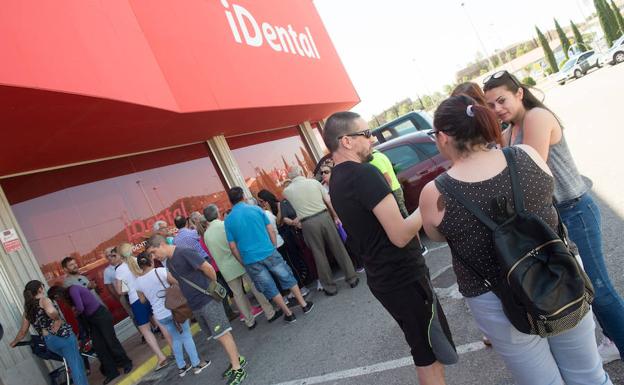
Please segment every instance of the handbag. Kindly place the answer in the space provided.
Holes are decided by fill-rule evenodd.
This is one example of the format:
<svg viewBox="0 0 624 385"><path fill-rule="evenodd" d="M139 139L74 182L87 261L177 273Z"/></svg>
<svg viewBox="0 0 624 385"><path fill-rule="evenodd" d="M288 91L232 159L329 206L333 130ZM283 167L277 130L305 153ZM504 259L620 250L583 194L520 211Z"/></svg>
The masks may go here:
<svg viewBox="0 0 624 385"><path fill-rule="evenodd" d="M166 287L158 274L156 269L154 269L155 274L165 291L165 307L171 311L174 321L178 324L184 323L188 319L192 318L193 314L191 309L179 286L175 284ZM178 328L179 324L175 326Z"/></svg>
<svg viewBox="0 0 624 385"><path fill-rule="evenodd" d="M499 283L496 287L473 266L458 255L455 256L485 283L486 287L494 292L501 301L504 313L515 328L522 333L547 337L559 334L576 326L589 311L594 295L594 290L587 276L570 250L565 229L560 218L557 233L538 216L525 210L517 173L516 161L510 147L503 150L508 165L514 201L514 209L499 209L507 214L502 215L502 223L498 223L487 215L477 206L465 198L460 191L443 178L436 178L436 185L467 209L492 232L494 251L501 268ZM503 199L498 197L498 206L505 206Z"/></svg>

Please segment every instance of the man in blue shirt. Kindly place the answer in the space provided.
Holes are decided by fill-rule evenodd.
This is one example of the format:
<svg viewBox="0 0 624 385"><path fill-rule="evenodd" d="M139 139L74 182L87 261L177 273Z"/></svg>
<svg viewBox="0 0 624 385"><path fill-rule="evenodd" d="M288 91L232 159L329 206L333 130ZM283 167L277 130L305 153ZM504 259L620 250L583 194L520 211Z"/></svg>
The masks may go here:
<svg viewBox="0 0 624 385"><path fill-rule="evenodd" d="M174 217L174 223L178 230L178 232L174 238L173 243L177 246L184 248L188 248L192 249L198 253L201 257L209 261L210 256L206 252L201 246L200 241L199 235L196 230L187 227L188 219L181 216Z"/></svg>
<svg viewBox="0 0 624 385"><path fill-rule="evenodd" d="M226 236L232 253L244 266L257 288L268 298L272 299L285 314L284 320L290 323L296 321L296 317L286 305L283 298L276 285L273 276L277 278L282 288L289 288L301 306L304 313L310 312L314 304L310 301L305 301L290 268L275 247L277 242L275 232L263 210L257 206L250 205L245 202L242 187L233 187L228 192L228 196L233 208L225 220L225 226Z"/></svg>

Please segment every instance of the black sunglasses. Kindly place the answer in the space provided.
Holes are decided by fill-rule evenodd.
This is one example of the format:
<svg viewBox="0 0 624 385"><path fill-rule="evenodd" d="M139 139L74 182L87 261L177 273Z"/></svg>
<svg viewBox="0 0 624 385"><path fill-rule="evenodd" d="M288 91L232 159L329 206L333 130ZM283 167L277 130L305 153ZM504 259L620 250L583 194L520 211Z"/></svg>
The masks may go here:
<svg viewBox="0 0 624 385"><path fill-rule="evenodd" d="M332 172L329 170L322 170L321 173L322 175L329 174Z"/></svg>
<svg viewBox="0 0 624 385"><path fill-rule="evenodd" d="M494 79L499 79L505 76L509 77L514 84L518 87L519 87L520 89L521 85L515 78L515 77L506 70L500 70L502 71L495 72L495 73L484 78L483 83L485 85L489 82Z"/></svg>
<svg viewBox="0 0 624 385"><path fill-rule="evenodd" d="M429 137L435 141L439 132L438 130L432 129L430 131L429 129L426 133Z"/></svg>
<svg viewBox="0 0 624 385"><path fill-rule="evenodd" d="M345 134L337 137L337 139L340 139L344 137L348 137L363 136L368 139L372 136L372 133L370 129L366 129L366 130L355 132L356 133Z"/></svg>

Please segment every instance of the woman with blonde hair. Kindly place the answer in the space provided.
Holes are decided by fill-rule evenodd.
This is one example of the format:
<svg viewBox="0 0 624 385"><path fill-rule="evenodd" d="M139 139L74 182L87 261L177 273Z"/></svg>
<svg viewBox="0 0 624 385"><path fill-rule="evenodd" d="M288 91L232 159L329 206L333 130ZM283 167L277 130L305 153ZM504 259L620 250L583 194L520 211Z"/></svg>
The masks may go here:
<svg viewBox="0 0 624 385"><path fill-rule="evenodd" d="M114 258L120 258L123 262L115 267L115 290L119 293L127 293L132 311L134 315L136 325L143 336L148 345L158 358L157 370L166 367L170 362L160 349L157 342L156 338L150 328L150 321L157 325L168 343L172 345L171 337L166 328L153 318L151 307L149 303L142 303L139 299L136 288L136 281L143 273L132 253L132 246L128 243L123 243L117 247L117 252Z"/></svg>

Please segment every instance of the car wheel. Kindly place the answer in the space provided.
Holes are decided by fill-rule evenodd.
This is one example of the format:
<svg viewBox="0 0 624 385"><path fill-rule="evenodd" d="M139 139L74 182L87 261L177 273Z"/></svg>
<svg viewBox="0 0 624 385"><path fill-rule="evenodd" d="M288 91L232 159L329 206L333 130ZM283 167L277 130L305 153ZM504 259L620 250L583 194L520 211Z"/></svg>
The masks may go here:
<svg viewBox="0 0 624 385"><path fill-rule="evenodd" d="M577 79L583 76L583 74L581 70L577 69L574 72L575 79L576 77Z"/></svg>
<svg viewBox="0 0 624 385"><path fill-rule="evenodd" d="M614 55L614 60L616 63L620 63L624 62L624 52L619 52Z"/></svg>

